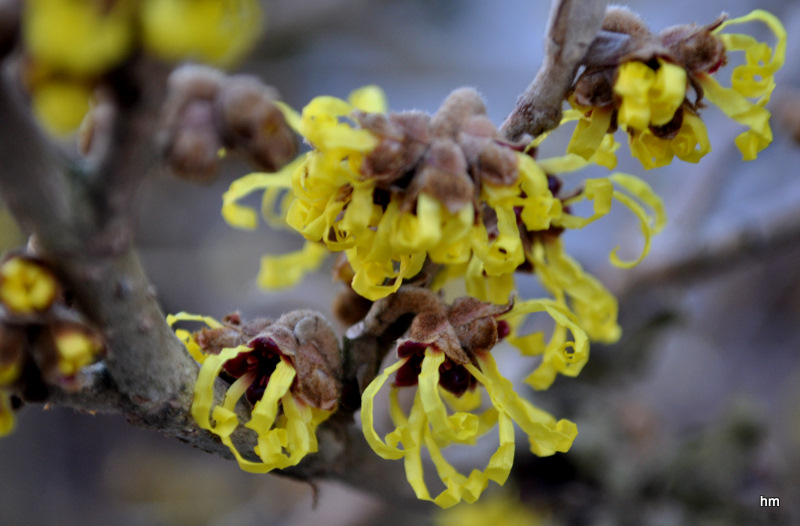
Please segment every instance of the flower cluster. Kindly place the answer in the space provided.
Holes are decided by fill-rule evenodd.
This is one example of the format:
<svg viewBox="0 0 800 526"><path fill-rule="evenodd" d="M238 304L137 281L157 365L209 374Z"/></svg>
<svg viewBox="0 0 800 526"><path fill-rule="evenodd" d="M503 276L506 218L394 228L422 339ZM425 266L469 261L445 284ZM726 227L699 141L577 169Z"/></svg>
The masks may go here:
<svg viewBox="0 0 800 526"><path fill-rule="evenodd" d="M613 168L616 162L613 132L621 126L628 134L632 153L649 169L677 158L695 162L711 149L698 111L704 96L749 129L735 140L746 159L752 158L771 141L766 105L785 54L785 30L771 15L758 11L743 18L702 27L678 26L654 36L634 14L610 7L603 29L620 37L610 56L592 63L600 51L591 49L568 99L575 109L565 119L580 119L565 157L536 159L537 140L529 144L508 141L488 119L482 97L470 88L453 91L433 116L417 111L387 114L384 94L373 85L354 91L347 100L317 96L299 113L277 102L289 126L304 138L311 150L275 173L253 173L234 182L223 196L222 216L233 226L252 230L258 223L258 212L240 202L252 193L262 192L261 214L269 225L289 227L306 238L304 247L292 254L263 256L258 281L266 289L293 285L321 264L327 253L340 253L333 275L348 285L337 310L351 325L346 337L343 369L317 356L330 396L328 405L304 395L309 377L301 372L302 354L290 342L302 342L292 322L261 323L251 330L232 318L221 325L206 318L183 315L175 319L203 320L213 328L197 333L179 332L189 351L202 365L192 413L201 426L221 436L245 470L262 471L293 465L315 448L314 429L336 406L338 395L345 410L357 408L348 395L355 384L361 390L361 425L368 444L383 459L403 459L408 481L418 497L444 507L476 500L492 480L502 485L509 475L514 455L514 423L527 435L531 452L541 456L569 450L578 430L573 422L557 419L516 394L512 382L499 372L493 353L501 339L539 361L525 381L537 390L547 389L559 374L576 377L588 361L590 341L612 343L620 339L617 299L565 252L562 236L566 230L581 229L609 213L615 201L637 216L645 244L637 257L623 259L614 248L609 261L623 269L637 265L648 254L651 239L667 221L662 201L644 181L626 173L585 180L574 188L564 191L562 177L591 163ZM450 445L472 445L496 427L498 446L485 467L462 475L441 452ZM260 464L243 459L229 438L240 422L233 409L243 395L254 405L248 428L258 433ZM779 40L774 51L749 37L721 33L727 26L752 20L764 20ZM723 88L709 75L725 64L728 51L745 51L746 64L734 68L732 88ZM533 273L550 297L539 299L515 298L517 273ZM394 428L382 437L374 399L390 379L389 414ZM429 455L444 489L433 497L424 477L423 450ZM232 382L224 404L213 408L211 384L219 375ZM547 313L553 329L525 334L528 316ZM467 295L446 304L444 286L453 279L463 279ZM380 360L398 335L394 348L397 361L380 372ZM355 342L363 337L375 347L361 364ZM295 400L303 400L311 409L301 422ZM289 324L285 343L272 332ZM696 93L694 102L687 97L689 87ZM399 393L414 390L409 401Z"/></svg>
<svg viewBox="0 0 800 526"><path fill-rule="evenodd" d="M166 60L191 59L227 66L239 59L251 46L260 32L260 6L255 0L30 0L25 2L22 18L22 38L26 55L23 75L31 94L35 113L50 130L56 133L65 133L75 129L88 111L93 89L103 78L140 50Z"/></svg>
<svg viewBox="0 0 800 526"><path fill-rule="evenodd" d="M735 141L745 160L751 160L772 141L768 110L764 108L775 86L774 75L785 61L786 32L779 20L767 12L757 10L743 17L730 20L724 15L707 26L684 25L668 28L654 35L637 16L623 8L615 7L608 10L602 29L626 37L610 56L595 62L587 61L586 68L575 82L570 102L574 109L566 118L579 121L567 151L588 159L599 152L598 163L613 168L617 159L608 153L613 141L608 135L620 128L627 132L631 153L648 169L669 164L674 157L689 162L697 162L712 149L706 129L698 114L704 99L719 107L729 117L748 128ZM758 20L766 24L776 37L775 50L747 35L723 32L728 27ZM712 75L728 62L729 52L744 51L744 63L733 67L730 87L723 87ZM689 87L694 90L694 100L689 99Z"/></svg>
<svg viewBox="0 0 800 526"><path fill-rule="evenodd" d="M0 366L0 436L11 433L15 423L13 410L22 400L15 395L20 392L25 399L40 399L46 391L48 384L56 384L66 389L73 388L75 378L79 370L97 360L104 348L102 340L98 334L75 318L74 313L62 311L60 286L49 267L37 258L25 255L10 255L0 265Z"/></svg>
<svg viewBox="0 0 800 526"><path fill-rule="evenodd" d="M588 164L576 155L535 161L533 149L504 139L487 117L483 101L473 89L460 89L451 94L433 116L418 112L384 113L384 95L375 86L355 90L347 101L330 97L316 97L299 115L283 106L287 120L306 140L313 149L275 174L251 174L233 183L223 198L223 216L235 227L254 228L258 214L239 201L254 191L263 191L262 214L270 224L289 226L307 239L300 252L263 258L258 282L267 287L292 285L318 266L328 252L343 253L335 274L380 310L382 301L403 296L404 285L420 274L426 261L430 299L419 304L407 335L396 347L399 361L362 387L362 421L368 442L382 458L404 458L408 480L419 498L431 500L443 507L477 499L490 480L503 484L513 460L513 421L529 435L531 451L542 456L568 450L576 433L574 423L556 420L515 394L512 384L500 374L489 351L504 337L525 355L541 357L527 381L537 389L547 389L559 374L576 376L588 359L589 340L612 342L619 338L616 298L563 251L562 232L583 227L609 213L615 200L637 215L646 242L640 256L625 262L613 250L610 261L625 268L637 264L648 252L651 235L661 229L666 219L661 202L645 182L625 173L586 181L573 191L563 192L560 175ZM486 468L464 476L446 461L440 450L452 444L472 444L497 425L500 445ZM373 427L373 398L393 373L391 416L396 428L382 440ZM519 301L511 308L516 272L534 272L553 299ZM431 498L421 470L421 449L427 449L446 490ZM433 293L455 278L463 278L469 296L447 306ZM524 321L531 313L547 313L555 323L548 340L542 332L523 335ZM398 389L419 385L409 413L399 407ZM582 200L592 203L588 217L572 213ZM475 414L481 406L481 389L486 392L492 407Z"/></svg>
<svg viewBox="0 0 800 526"><path fill-rule="evenodd" d="M195 388L192 415L199 425L217 435L232 451L243 471L263 473L296 465L308 454L317 451L316 428L333 413L340 395L341 362L337 338L329 324L319 315L309 311L294 311L284 315L275 322L262 318L243 323L238 314L227 315L221 323L209 317L181 313L169 316L167 320L170 325L180 321L201 321L209 327L193 334L180 328L177 333L191 355L202 365ZM233 443L231 436L241 426L235 407L243 397L251 407L250 419L243 425L257 434L256 460L246 459ZM214 384L219 376L231 382L222 405L214 405Z"/></svg>
<svg viewBox="0 0 800 526"><path fill-rule="evenodd" d="M622 266L634 265L648 252L650 235L663 227L664 215L660 201L645 183L629 175L587 180L584 186L561 198L561 181L553 174L574 170L586 164L569 157L535 161L521 145L505 142L486 116L483 101L473 89L462 89L452 93L433 117L417 112L383 114L383 94L372 86L353 92L348 102L330 97L317 97L298 116L285 107L288 120L314 148L275 174L252 174L234 182L223 197L223 215L232 226L254 229L257 219L256 212L238 202L250 193L264 189L262 212L270 224L287 224L308 240L301 252L263 259L259 282L266 287L294 285L307 271L316 269L328 251L344 252L350 268L341 271L355 292L372 301L387 296L420 272L426 259L443 267L438 278L439 285L454 277L464 276L470 296L500 304L505 303L514 289L513 272L532 268L541 246L554 245L550 253L559 251L558 236L564 228L581 228L608 213L614 198L638 215L647 242L640 258L624 263L613 252L611 261ZM583 295L583 303L592 303L585 288L579 293L571 284L588 284L578 264L562 257L554 272L569 267L571 274L549 280L551 286L563 289L567 295ZM585 199L593 202L593 215L585 218L570 213L570 205ZM596 298L609 296L598 282L592 280L589 294Z"/></svg>

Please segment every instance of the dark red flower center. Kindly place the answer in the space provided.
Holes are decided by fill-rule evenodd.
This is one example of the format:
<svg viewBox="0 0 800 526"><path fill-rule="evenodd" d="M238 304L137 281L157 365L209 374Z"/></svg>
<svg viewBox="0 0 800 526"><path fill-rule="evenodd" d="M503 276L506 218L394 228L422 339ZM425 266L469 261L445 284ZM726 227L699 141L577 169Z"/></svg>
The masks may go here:
<svg viewBox="0 0 800 526"><path fill-rule="evenodd" d="M427 345L416 342L405 342L398 347L398 357L408 359L395 373L394 386L399 387L407 387L417 385ZM461 396L468 390L476 388L477 381L465 367L454 362L446 356L444 361L439 368L439 385L456 396Z"/></svg>
<svg viewBox="0 0 800 526"><path fill-rule="evenodd" d="M282 357L282 353L277 345L270 337L256 337L247 344L253 351L239 353L236 357L226 362L223 366L223 372L234 380L248 374L254 375L254 380L246 392L246 398L252 404L261 399L271 376Z"/></svg>

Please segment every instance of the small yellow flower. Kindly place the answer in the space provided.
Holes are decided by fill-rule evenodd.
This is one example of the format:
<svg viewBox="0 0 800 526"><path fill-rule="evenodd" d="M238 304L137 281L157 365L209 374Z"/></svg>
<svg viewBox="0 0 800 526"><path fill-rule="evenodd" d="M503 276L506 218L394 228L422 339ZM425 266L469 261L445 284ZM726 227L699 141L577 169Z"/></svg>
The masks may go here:
<svg viewBox="0 0 800 526"><path fill-rule="evenodd" d="M25 45L35 61L45 63L51 67L72 75L93 76L103 73L121 62L131 51L135 40L134 25L136 2L129 0L116 0L103 2L95 0L29 0L24 3L23 32Z"/></svg>
<svg viewBox="0 0 800 526"><path fill-rule="evenodd" d="M546 524L546 516L528 507L518 499L504 492L490 495L473 504L462 503L450 509L441 511L434 515L434 525L439 526L484 526L494 524L501 524L505 526L537 526Z"/></svg>
<svg viewBox="0 0 800 526"><path fill-rule="evenodd" d="M262 16L259 2L255 0L142 0L140 10L144 47L162 58L169 60L194 59L222 66L229 66L239 60L252 47L259 35L262 27Z"/></svg>
<svg viewBox="0 0 800 526"><path fill-rule="evenodd" d="M407 478L418 498L432 501L445 509L462 501L475 502L491 480L501 485L505 483L513 463L514 445L513 421L517 423L528 435L532 452L543 457L568 450L577 433L576 425L566 420L557 421L549 414L536 408L515 393L510 382L501 376L490 353L478 357L477 365L467 364L463 367L475 382L484 386L493 406L477 415L471 412L475 407L450 414L446 408L440 388L441 368L446 361L444 353L429 346L420 363L418 355L407 356L383 371L366 389L362 398L362 426L367 441L379 456L389 459L404 459ZM396 428L383 439L374 431L373 400L391 373L403 374L403 368L417 370L419 384L410 413L406 415L399 406L397 380L391 392L391 415ZM498 423L499 445L484 470L473 470L468 477L461 474L441 455L441 448L454 444L470 445L493 428ZM447 488L432 498L424 480L421 456L423 446L428 450L440 478Z"/></svg>
<svg viewBox="0 0 800 526"><path fill-rule="evenodd" d="M57 367L60 374L66 377L74 376L82 368L94 362L104 347L99 337L83 328L77 327L63 327L55 330L54 338L58 357Z"/></svg>
<svg viewBox="0 0 800 526"><path fill-rule="evenodd" d="M12 312L20 314L27 314L44 311L50 307L57 296L59 288L56 280L51 271L39 263L27 258L19 256L13 256L0 265L0 301Z"/></svg>
<svg viewBox="0 0 800 526"><path fill-rule="evenodd" d="M246 335L251 330L243 327L237 315L235 322L228 321L224 325L210 317L181 313L167 317L169 325L179 321L203 321L210 329L208 339L212 348L204 349L199 336L180 329L176 332L192 356L202 364L195 387L195 394L191 409L192 416L200 427L216 434L231 451L244 471L262 473L297 465L307 454L317 452L316 428L333 413L338 393L322 393L318 385L309 385L315 381L298 375L297 362L303 359L303 347L298 348L296 339L285 325L281 325L283 318L274 324L263 320L258 327L263 330L254 337ZM241 424L235 410L237 404L243 397L252 405L251 417L243 426L257 433L258 443L254 451L260 461L248 460L234 445L231 436ZM220 376L233 380L221 405L216 405L214 399L214 384ZM248 343L232 347L215 348L223 342L229 341L231 337ZM326 374L316 361L315 379Z"/></svg>
<svg viewBox="0 0 800 526"><path fill-rule="evenodd" d="M93 92L93 86L89 83L78 80L63 80L53 79L44 81L40 84L33 87L31 94L34 114L50 133L56 136L62 136L70 133L79 127L90 108L90 102Z"/></svg>
<svg viewBox="0 0 800 526"><path fill-rule="evenodd" d="M292 384L296 376L296 371L288 358L281 355L274 343L272 348L251 347L245 346L225 349L218 355L210 355L204 361L197 381L191 412L199 426L219 436L222 441L231 451L244 471L255 473L264 473L298 464L306 455L317 451L316 427L330 416L332 412L312 407L294 397L291 391ZM255 450L260 462L249 460L243 457L231 440L232 433L239 427L240 421L235 412L236 403L249 391L262 391L261 397L254 402L251 418L244 426L258 434L258 445ZM214 405L214 383L224 367L251 357L256 358L255 363L229 387L222 405Z"/></svg>
<svg viewBox="0 0 800 526"><path fill-rule="evenodd" d="M407 479L418 498L431 501L445 509L462 501L473 502L478 499L490 480L503 486L510 472L515 448L513 421L528 435L530 449L535 455L544 456L568 450L577 433L576 425L566 420L557 421L516 394L510 381L501 375L489 350L507 332L504 321L493 321L500 311L495 307L485 315L469 316L469 325L449 325L482 304L471 299L453 305L449 315L451 322L436 314L418 314L409 330L417 339L400 340L397 350L398 361L387 368L371 382L362 395L362 429L369 444L378 455L387 459L404 459ZM441 450L451 444L471 445L493 428L498 425L498 447L483 470L474 469L467 477L459 472L443 457ZM393 373L394 379L390 396L390 413L395 429L381 439L374 428L374 398ZM421 454L422 448L427 449L445 489L433 498L425 482ZM412 407L407 415L399 405L398 389L417 385ZM478 387L483 386L492 406L478 413L482 402ZM584 355L588 352L586 336L581 331L575 344ZM532 312L527 304L517 314ZM550 310L560 317L562 312L556 307Z"/></svg>
<svg viewBox="0 0 800 526"><path fill-rule="evenodd" d="M751 160L772 141L768 110L764 108L775 86L774 75L785 61L786 32L779 20L767 12L757 10L743 17L723 22L724 16L709 26L676 26L656 35L638 35L643 47L659 49L658 54L626 61L616 67L612 86L607 68L592 69L575 83L576 92L568 100L575 110L566 115L564 121L579 119L567 151L589 159L595 156L598 163L613 168L617 162L600 148L617 125L627 132L632 155L640 160L646 169L667 165L675 157L688 162L697 162L711 150L705 126L697 114L704 96L733 119L749 128L734 141L746 160ZM777 42L774 49L747 35L722 33L728 26L752 21L763 21L774 34ZM730 88L723 87L711 75L728 61L728 53L744 51L745 63L733 69ZM689 84L698 92L693 103L686 97Z"/></svg>

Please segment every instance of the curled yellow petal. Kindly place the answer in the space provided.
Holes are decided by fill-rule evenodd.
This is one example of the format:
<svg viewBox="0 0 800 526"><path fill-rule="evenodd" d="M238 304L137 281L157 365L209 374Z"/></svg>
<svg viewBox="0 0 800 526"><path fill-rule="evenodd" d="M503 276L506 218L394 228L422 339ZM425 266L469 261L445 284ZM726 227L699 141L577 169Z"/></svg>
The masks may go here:
<svg viewBox="0 0 800 526"><path fill-rule="evenodd" d="M745 51L746 64L735 67L732 76L732 85L735 90L748 97L769 97L774 87L774 81L772 77L785 63L787 40L787 34L783 25L777 17L763 10L757 9L747 15L738 18L726 20L714 32L722 41L728 51ZM766 24L773 33L776 39L776 43L774 51L768 46L755 40L747 35L721 33L730 26L745 23L753 21L760 21Z"/></svg>
<svg viewBox="0 0 800 526"><path fill-rule="evenodd" d="M458 412L449 416L439 393L439 367L445 360L444 352L431 350L430 346L425 352L425 356L422 363L422 368L419 378L419 392L427 420L430 422L434 436L438 439L467 444L474 444L479 426L478 417L473 414L465 412Z"/></svg>
<svg viewBox="0 0 800 526"><path fill-rule="evenodd" d="M769 145L773 138L772 131L769 123L770 113L762 105L748 101L745 97L733 88L726 88L722 86L712 77L704 74L699 77L707 99L717 106L727 115L736 121L750 128L750 129L737 136L735 143L743 155L743 160L752 160L756 158L758 153Z"/></svg>
<svg viewBox="0 0 800 526"><path fill-rule="evenodd" d="M272 290L291 287L300 282L305 275L318 269L329 253L328 249L322 244L314 242L306 241L303 248L298 251L278 256L263 256L257 280L258 285L263 288Z"/></svg>
<svg viewBox="0 0 800 526"><path fill-rule="evenodd" d="M606 179L587 179L584 184L584 189L579 195L574 198L567 200L564 204L568 205L586 199L593 202L593 214L586 218L581 217L568 214L564 214L553 221L556 225L571 229L579 229L606 215L610 212L613 199L613 185Z"/></svg>
<svg viewBox="0 0 800 526"><path fill-rule="evenodd" d="M675 155L668 140L655 136L649 128L644 130L635 132L628 135L629 145L632 156L638 159L646 170L664 166L670 164Z"/></svg>
<svg viewBox="0 0 800 526"><path fill-rule="evenodd" d="M775 86L774 75L785 62L787 33L785 29L777 17L762 10L755 10L746 16L726 21L715 31L728 51L745 51L745 64L738 65L733 69L730 88L723 87L713 78L706 74L700 75L699 79L707 98L727 115L750 129L737 136L735 141L745 160L754 160L758 153L771 143L773 137L769 122L770 113L763 107L769 100ZM775 50L747 35L721 33L731 25L746 23L751 21L760 21L765 23L776 37ZM747 97L759 99L755 102L750 102Z"/></svg>
<svg viewBox="0 0 800 526"><path fill-rule="evenodd" d="M711 147L706 127L700 118L685 111L684 113L682 126L677 135L670 142L670 147L676 156L680 159L687 162L697 163L704 156L711 151Z"/></svg>
<svg viewBox="0 0 800 526"><path fill-rule="evenodd" d="M399 361L391 366L387 367L380 375L376 376L364 391L362 395L361 418L363 433L368 443L375 453L386 459L398 459L403 457L406 452L396 447L388 444L380 438L374 428L374 399L378 392L384 384L390 375L396 371L406 363L407 359ZM404 442L404 449L407 450L408 446ZM393 417L397 417L397 413L393 413Z"/></svg>
<svg viewBox="0 0 800 526"><path fill-rule="evenodd" d="M270 189L290 189L294 172L305 162L304 156L300 156L277 172L272 174L264 173L254 173L235 180L223 195L222 215L228 224L235 227L245 229L256 229L258 218L257 212L250 207L239 204L240 200L255 192Z"/></svg>
<svg viewBox="0 0 800 526"><path fill-rule="evenodd" d="M533 262L537 274L545 287L559 298L566 295L569 299L576 315L587 334L593 340L608 343L616 342L621 335L621 330L617 322L618 306L616 298L604 287L600 281L585 272L580 265L565 252L561 238L537 244L543 249L541 250L533 249Z"/></svg>
<svg viewBox="0 0 800 526"><path fill-rule="evenodd" d="M650 123L654 126L663 126L670 122L684 101L686 95L687 77L686 71L683 67L658 59L659 67L656 73L654 82L649 92L650 104Z"/></svg>
<svg viewBox="0 0 800 526"><path fill-rule="evenodd" d="M589 340L585 331L572 313L563 305L551 300L541 299L539 300L527 300L516 303L513 309L502 317L504 319L532 313L545 312L553 319L556 325L551 339L543 349L531 346L531 350L541 351L545 354L537 369L525 380L537 390L547 389L553 382L557 374L574 377L578 375L588 360L589 354ZM573 341L567 341L565 335L567 329L573 335Z"/></svg>
<svg viewBox="0 0 800 526"><path fill-rule="evenodd" d="M205 323L210 328L219 328L224 326L212 317L192 314L184 312L167 315L166 320L167 324L171 327L176 323L180 321L193 321ZM206 354L202 350L189 331L181 329L176 329L176 336L182 341L188 352L197 362L202 364L206 358Z"/></svg>
<svg viewBox="0 0 800 526"><path fill-rule="evenodd" d="M243 345L236 348L228 348L224 349L217 355L209 355L205 360L199 372L194 391L194 396L191 408L191 412L192 416L201 428L214 432L215 426L211 422L210 416L214 402L214 384L225 362L237 356L242 352L250 352L251 349Z"/></svg>
<svg viewBox="0 0 800 526"><path fill-rule="evenodd" d="M613 108L609 107L605 108L593 108L589 116L580 119L574 131L571 139L567 147L566 152L571 154L575 154L586 160L591 159L599 149L608 131L613 113ZM549 169L550 173L556 173Z"/></svg>
<svg viewBox="0 0 800 526"><path fill-rule="evenodd" d="M357 89L350 93L348 100L353 106L359 110L370 113L385 113L388 109L388 105L385 93L381 88L375 85L368 85Z"/></svg>
<svg viewBox="0 0 800 526"><path fill-rule="evenodd" d="M624 205L636 215L640 222L640 226L644 239L644 247L637 259L630 261L622 261L616 254L618 246L610 253L610 261L617 267L630 268L639 264L649 252L651 237L662 229L666 222L666 215L662 200L652 190L644 181L631 175L623 174L614 174L608 178L618 185L652 208L655 215L650 216L644 208L635 200L628 195L618 191L614 191L614 198Z"/></svg>
<svg viewBox="0 0 800 526"><path fill-rule="evenodd" d="M488 352L478 358L480 369L469 363L466 368L484 385L493 403L501 413L505 413L522 428L529 438L530 448L533 453L539 456L547 456L555 453L568 451L577 435L577 428L574 423L567 420L556 421L551 415L537 408L516 394L510 381L503 377L498 370L494 359Z"/></svg>

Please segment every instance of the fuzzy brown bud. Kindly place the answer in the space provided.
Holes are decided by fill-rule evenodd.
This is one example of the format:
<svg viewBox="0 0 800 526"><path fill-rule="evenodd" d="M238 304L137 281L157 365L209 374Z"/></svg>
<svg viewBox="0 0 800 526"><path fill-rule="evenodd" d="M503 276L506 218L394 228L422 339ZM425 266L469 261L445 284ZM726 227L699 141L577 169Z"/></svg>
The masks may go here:
<svg viewBox="0 0 800 526"><path fill-rule="evenodd" d="M627 34L636 37L642 37L650 34L650 30L640 16L624 6L613 5L607 7L602 27L602 30L618 33Z"/></svg>
<svg viewBox="0 0 800 526"><path fill-rule="evenodd" d="M341 355L337 336L329 323L318 313L308 310L296 310L281 316L267 333L276 333L283 327L289 329L295 341L294 346L285 339L275 341L284 353L291 349L297 376L297 384L295 394L314 406L329 410L334 408L341 394L339 378L342 372Z"/></svg>
<svg viewBox="0 0 800 526"><path fill-rule="evenodd" d="M517 168L518 162L514 151L498 143L502 138L492 122L485 115L475 115L466 120L458 137L459 143L463 151L472 173L477 181L486 181L498 185L509 185L514 183L518 176Z"/></svg>
<svg viewBox="0 0 800 526"><path fill-rule="evenodd" d="M726 53L724 45L720 39L710 32L717 28L728 16L724 14L707 26L698 26L694 24L675 26L665 29L658 34L663 45L669 49L679 63L683 64L685 68L691 72L704 72L713 71L725 63Z"/></svg>
<svg viewBox="0 0 800 526"><path fill-rule="evenodd" d="M416 167L424 156L432 139L428 128L430 117L422 112L406 112L388 115L357 113L356 118L361 126L381 138L380 142L365 158L361 167L361 172L364 177L375 179L377 184L385 188L394 183Z"/></svg>
<svg viewBox="0 0 800 526"><path fill-rule="evenodd" d="M459 145L450 139L437 139L432 144L425 157L421 168L409 186L402 208L410 211L420 193L424 192L431 196L444 205L451 213L455 213L474 200L475 196L475 186L467 171L467 162Z"/></svg>
<svg viewBox="0 0 800 526"><path fill-rule="evenodd" d="M456 139L463 124L469 117L486 114L486 106L480 94L472 88L459 88L451 93L445 100L440 108L433 117L430 124L432 134L437 137Z"/></svg>
<svg viewBox="0 0 800 526"><path fill-rule="evenodd" d="M224 80L224 76L215 69L193 65L179 68L172 73L168 81L168 92L163 111L163 135L160 139L166 164L177 176L191 180L207 182L215 177L219 168L219 154L222 144L217 132L214 120L213 102Z"/></svg>
<svg viewBox="0 0 800 526"><path fill-rule="evenodd" d="M297 140L295 134L287 124L283 114L274 103L278 96L277 91L263 84L255 77L241 75L228 78L219 93L216 103L216 109L221 133L227 145L240 151L251 161L261 169L268 171L275 171L287 163L295 156L297 149Z"/></svg>

